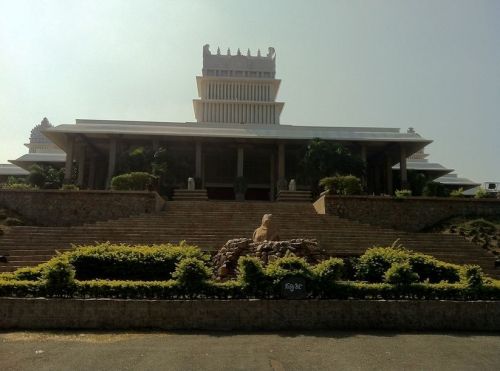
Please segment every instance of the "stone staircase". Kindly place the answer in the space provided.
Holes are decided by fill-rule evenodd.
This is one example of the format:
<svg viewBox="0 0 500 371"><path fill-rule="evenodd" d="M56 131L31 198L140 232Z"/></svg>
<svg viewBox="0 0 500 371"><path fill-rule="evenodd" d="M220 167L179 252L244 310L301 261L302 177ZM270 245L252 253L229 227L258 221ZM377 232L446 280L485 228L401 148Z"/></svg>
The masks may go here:
<svg viewBox="0 0 500 371"><path fill-rule="evenodd" d="M279 226L281 239L302 238L315 238L319 240L321 247L334 256L360 255L368 248L374 245L389 245L398 239L401 244L410 249L432 255L441 260L461 264L479 264L487 274L500 279L500 269L494 267L494 256L488 252L458 236L428 233L410 233L377 227L329 215L318 215L310 203L279 202L191 201L173 201L166 204L165 211L71 227L43 227L21 226L9 228L0 239L0 255L7 255L8 263L0 263L0 271L11 271L23 266L32 266L48 260L58 251L72 250L72 243L76 245L107 241L121 243L145 244L186 241L208 251L218 250L228 239L251 236L255 228L259 226L264 213L273 213L273 219Z"/></svg>

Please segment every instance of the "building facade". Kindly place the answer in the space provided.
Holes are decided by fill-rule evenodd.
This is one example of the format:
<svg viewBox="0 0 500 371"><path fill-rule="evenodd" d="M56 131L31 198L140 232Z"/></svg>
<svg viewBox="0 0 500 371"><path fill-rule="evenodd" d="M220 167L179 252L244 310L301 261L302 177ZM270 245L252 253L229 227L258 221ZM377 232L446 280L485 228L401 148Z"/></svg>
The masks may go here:
<svg viewBox="0 0 500 371"><path fill-rule="evenodd" d="M72 177L74 166L78 168L78 184L81 188L96 189L107 189L117 172L121 154L139 146L147 146L153 149L166 148L177 160L185 165L178 177L177 187L186 188L187 177L197 178L202 188L207 190L209 198L234 198L233 186L237 178L244 178L248 186L247 199L275 200L278 187L298 177L298 165L303 148L314 138L342 144L365 162L367 171L363 181L369 194L393 194L395 171L403 185L407 180L408 163L424 160L410 157L419 154L430 141L411 130L402 133L399 128L386 128L284 125L279 120L285 103L277 101L280 82L276 77L276 53L273 47L263 56L259 50L254 56L248 49L245 56L239 50L233 55L229 50L223 55L219 49L213 54L207 44L203 48L203 65L201 75L196 77L199 98L192 100L196 122L161 122L77 119L75 124L65 124L54 127L45 119L32 133L29 146L29 153L11 162L26 169L33 163L41 162L58 164L65 167L66 181ZM298 189L307 190L307 185L298 183Z"/></svg>

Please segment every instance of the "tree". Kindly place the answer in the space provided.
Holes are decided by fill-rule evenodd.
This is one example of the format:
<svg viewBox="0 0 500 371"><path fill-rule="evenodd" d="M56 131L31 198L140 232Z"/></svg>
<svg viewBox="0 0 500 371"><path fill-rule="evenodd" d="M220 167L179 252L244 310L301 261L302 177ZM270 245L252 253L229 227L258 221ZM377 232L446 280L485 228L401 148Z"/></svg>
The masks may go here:
<svg viewBox="0 0 500 371"><path fill-rule="evenodd" d="M361 178L365 171L365 165L363 161L360 157L353 155L349 149L340 144L329 142L316 138L311 140L305 149L300 166L301 177L310 185L314 193L319 192L318 183L320 179L337 175L354 175Z"/></svg>
<svg viewBox="0 0 500 371"><path fill-rule="evenodd" d="M58 189L62 186L64 178L64 169L59 169L54 167L50 165L33 165L30 169L30 174L28 175L27 182L31 185L37 187L41 189Z"/></svg>

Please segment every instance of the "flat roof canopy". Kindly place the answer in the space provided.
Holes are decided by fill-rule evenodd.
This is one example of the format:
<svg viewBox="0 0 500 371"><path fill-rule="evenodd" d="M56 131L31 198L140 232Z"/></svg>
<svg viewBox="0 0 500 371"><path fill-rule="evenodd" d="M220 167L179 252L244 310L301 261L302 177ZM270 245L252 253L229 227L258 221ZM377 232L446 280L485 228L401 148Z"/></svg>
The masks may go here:
<svg viewBox="0 0 500 371"><path fill-rule="evenodd" d="M396 128L340 127L311 126L243 124L158 122L140 121L98 120L84 120L78 119L75 124L65 124L44 130L44 134L61 148L66 151L67 136L77 135L92 139L104 139L118 136L126 139L154 137L194 139L198 138L202 140L209 139L268 142L286 141L291 142L305 142L315 138L332 141L365 144L369 146L382 146L400 143L405 143L408 156L424 147L433 141L423 138L415 133L402 133ZM399 162L399 158L394 158L395 163Z"/></svg>

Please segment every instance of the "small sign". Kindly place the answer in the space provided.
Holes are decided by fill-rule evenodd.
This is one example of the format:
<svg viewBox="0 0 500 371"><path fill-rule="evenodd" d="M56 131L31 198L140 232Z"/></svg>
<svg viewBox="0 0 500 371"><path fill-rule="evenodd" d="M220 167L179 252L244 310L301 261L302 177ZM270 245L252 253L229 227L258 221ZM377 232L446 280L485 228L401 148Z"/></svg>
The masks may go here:
<svg viewBox="0 0 500 371"><path fill-rule="evenodd" d="M282 280L281 285L281 289L282 297L288 299L303 299L307 297L306 284L304 279L300 277L289 277Z"/></svg>

